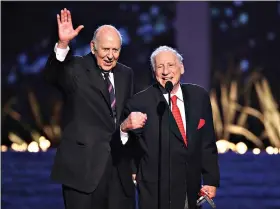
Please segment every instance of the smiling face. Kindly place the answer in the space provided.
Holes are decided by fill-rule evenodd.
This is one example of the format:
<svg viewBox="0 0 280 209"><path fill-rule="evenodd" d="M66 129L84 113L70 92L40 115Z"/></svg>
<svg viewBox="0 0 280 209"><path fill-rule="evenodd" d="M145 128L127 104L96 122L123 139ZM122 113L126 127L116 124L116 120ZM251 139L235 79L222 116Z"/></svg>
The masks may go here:
<svg viewBox="0 0 280 209"><path fill-rule="evenodd" d="M108 71L115 67L119 58L121 47L121 40L119 35L116 30L109 27L103 27L105 28L100 28L96 36L96 40L95 41L91 41L91 47L92 51L96 58L98 66L100 66L103 70Z"/></svg>
<svg viewBox="0 0 280 209"><path fill-rule="evenodd" d="M163 50L165 51L160 51L154 58L154 68L156 80L157 80L164 88L167 81L171 81L173 83L174 87L178 86L180 81L181 76L184 72L184 67L182 63L180 62L178 58L174 52L167 50Z"/></svg>

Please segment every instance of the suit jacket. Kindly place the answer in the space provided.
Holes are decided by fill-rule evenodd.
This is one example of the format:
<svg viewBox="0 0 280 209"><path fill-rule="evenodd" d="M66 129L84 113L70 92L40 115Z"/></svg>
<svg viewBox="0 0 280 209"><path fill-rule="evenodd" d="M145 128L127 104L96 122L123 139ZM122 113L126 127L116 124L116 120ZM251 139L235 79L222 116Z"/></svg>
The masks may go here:
<svg viewBox="0 0 280 209"><path fill-rule="evenodd" d="M70 50L65 60L61 62L56 59L55 53L51 54L47 62L45 72L46 79L57 87L63 93L64 103L62 116L63 122L62 126L63 130L61 141L56 153L55 160L51 175L53 179L65 185L83 192L93 192L97 186L105 168L109 155L112 154L113 165L117 166L121 178L121 182L127 195L132 195L134 190L131 178L131 168L126 156L126 146L121 145L119 126L124 105L127 99L133 95L133 71L128 67L119 63L113 68L115 88L116 102L117 121L115 125L112 111L110 107L110 102L108 90L95 58L91 53L82 57L73 56Z"/></svg>
<svg viewBox="0 0 280 209"><path fill-rule="evenodd" d="M158 84L156 84L133 96L128 102L125 108L124 114L127 115L132 111L139 111L147 114L147 121L145 125L142 129L132 130L130 140L138 141L138 147L134 153L138 153L134 157L137 163L137 182L140 190L139 195L140 209L145 208L154 209L158 208L158 187L160 192L160 203L162 209L168 208L169 175L171 179L171 209L184 208L186 190L190 209L196 208L197 195L201 187L202 179L204 185L208 185L219 186L219 177L218 157L212 117L212 111L209 97L206 91L202 88L196 85L190 84L181 84L184 101L187 127L186 133L188 142L187 147L184 143L178 127ZM159 163L159 154L161 157L161 163ZM172 168L169 174L169 164ZM171 161L169 161L169 152L171 156ZM158 185L158 178L160 178L160 185ZM159 176L159 170L161 171Z"/></svg>

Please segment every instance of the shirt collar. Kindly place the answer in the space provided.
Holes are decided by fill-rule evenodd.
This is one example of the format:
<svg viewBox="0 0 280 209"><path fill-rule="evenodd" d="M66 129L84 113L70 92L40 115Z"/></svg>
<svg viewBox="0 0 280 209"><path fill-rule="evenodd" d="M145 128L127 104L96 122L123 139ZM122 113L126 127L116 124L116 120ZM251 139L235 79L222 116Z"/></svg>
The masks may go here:
<svg viewBox="0 0 280 209"><path fill-rule="evenodd" d="M171 94L171 97L175 95L176 95L179 100L183 101L183 93L182 92L181 85L179 85L179 87L176 93L175 94Z"/></svg>
<svg viewBox="0 0 280 209"><path fill-rule="evenodd" d="M176 93L174 94L169 95L172 97L172 96L176 95L179 100L183 102L184 100L183 99L183 95L181 87L181 85L179 85L179 87ZM167 93L164 93L165 96L167 96Z"/></svg>

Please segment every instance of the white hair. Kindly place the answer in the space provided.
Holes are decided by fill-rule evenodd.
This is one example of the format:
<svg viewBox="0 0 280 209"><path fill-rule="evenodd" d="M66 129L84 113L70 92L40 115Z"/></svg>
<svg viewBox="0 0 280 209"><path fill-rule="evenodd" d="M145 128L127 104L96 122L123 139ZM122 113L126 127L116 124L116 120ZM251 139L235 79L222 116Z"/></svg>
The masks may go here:
<svg viewBox="0 0 280 209"><path fill-rule="evenodd" d="M155 58L160 52L165 51L169 51L175 54L178 59L179 62L182 63L183 63L183 58L181 54L179 54L179 52L173 48L168 46L161 46L157 48L153 51L153 52L150 57L150 60L153 70L155 70Z"/></svg>
<svg viewBox="0 0 280 209"><path fill-rule="evenodd" d="M94 42L95 48L97 44L97 37L98 33L101 28L106 27L110 28L116 31L120 39L121 44L122 46L122 36L118 29L112 25L102 25L100 26L95 30L92 40Z"/></svg>

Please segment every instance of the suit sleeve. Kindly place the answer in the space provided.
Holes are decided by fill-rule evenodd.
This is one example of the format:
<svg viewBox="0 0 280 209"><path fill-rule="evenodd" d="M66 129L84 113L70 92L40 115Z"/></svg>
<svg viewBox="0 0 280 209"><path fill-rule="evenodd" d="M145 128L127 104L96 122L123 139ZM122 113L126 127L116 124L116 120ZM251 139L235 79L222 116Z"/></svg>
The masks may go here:
<svg viewBox="0 0 280 209"><path fill-rule="evenodd" d="M130 131L128 136L129 136L127 143L124 145L128 148L130 157L131 159L131 164L132 174L137 174L138 166L139 156L140 150L139 139L138 139L141 134L139 133L141 132L139 128L138 130ZM135 111L137 111L133 109L133 99L129 99L124 108L123 115L123 117L124 119L128 117L131 112Z"/></svg>
<svg viewBox="0 0 280 209"><path fill-rule="evenodd" d="M218 154L216 144L216 139L213 122L212 110L210 100L208 93L205 92L204 101L204 110L205 124L203 128L202 149L202 170L203 184L206 185L212 186L219 187L220 177L218 161Z"/></svg>
<svg viewBox="0 0 280 209"><path fill-rule="evenodd" d="M133 140L133 134L132 136L130 132L128 135L128 143L130 144L130 148L131 164L132 174L137 174L137 168L136 161L134 157L133 153L135 149L135 142L133 143L132 144ZM132 111L131 112L131 108L129 102L125 105L124 112L124 117L127 118ZM132 82L131 87L131 94L133 94L134 90L134 85Z"/></svg>
<svg viewBox="0 0 280 209"><path fill-rule="evenodd" d="M71 50L70 50L67 55L64 61L62 62L58 60L57 60L55 52L52 52L49 57L45 66L45 68L43 72L44 77L47 81L49 83L53 85L59 89L60 90L66 93L71 93L75 89L77 81L77 77L75 71L75 60L73 55L72 54Z"/></svg>

